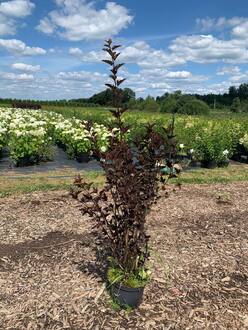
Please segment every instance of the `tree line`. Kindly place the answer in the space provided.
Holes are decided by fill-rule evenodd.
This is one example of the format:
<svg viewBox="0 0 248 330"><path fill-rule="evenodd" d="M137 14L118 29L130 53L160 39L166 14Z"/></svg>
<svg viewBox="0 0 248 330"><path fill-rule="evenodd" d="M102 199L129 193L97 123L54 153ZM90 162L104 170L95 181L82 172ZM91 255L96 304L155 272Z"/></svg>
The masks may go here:
<svg viewBox="0 0 248 330"><path fill-rule="evenodd" d="M234 112L248 112L248 84L244 83L237 87L231 85L227 93L217 94L212 93L200 95L201 94L184 94L180 91L176 91L172 93L167 92L162 95L155 98L151 96L147 96L146 98L136 98L135 92L129 88L124 88L122 91L122 104L128 108L144 111L179 113L193 114L208 113L210 109L229 109ZM0 98L0 104L11 104L16 107L38 109L43 105L59 106L78 107L94 107L103 106L110 107L113 103L113 95L111 89L107 89L103 91L95 94L88 98L82 98L67 100L59 100L45 101L9 99Z"/></svg>

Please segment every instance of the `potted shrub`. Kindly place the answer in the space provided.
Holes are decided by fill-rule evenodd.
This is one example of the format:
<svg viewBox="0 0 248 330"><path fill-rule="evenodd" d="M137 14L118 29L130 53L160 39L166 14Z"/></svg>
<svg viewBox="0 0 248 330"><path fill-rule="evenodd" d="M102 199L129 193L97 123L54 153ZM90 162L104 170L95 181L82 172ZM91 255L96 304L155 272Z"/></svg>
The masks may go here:
<svg viewBox="0 0 248 330"><path fill-rule="evenodd" d="M3 150L6 144L6 139L7 141L6 137L7 129L3 124L2 126L0 122L0 160L3 156Z"/></svg>
<svg viewBox="0 0 248 330"><path fill-rule="evenodd" d="M73 159L74 157L79 163L88 162L89 162L91 158L92 150L92 143L90 134L85 125L81 125L81 127L74 128L72 129L72 133L70 133L69 138L69 140L67 136L66 151L68 156Z"/></svg>
<svg viewBox="0 0 248 330"><path fill-rule="evenodd" d="M152 124L146 127L145 132L131 142L127 142L127 136L129 129L125 124L121 115L127 110L122 107L122 91L119 87L125 79L118 79L118 71L124 63L117 64L116 59L121 54L116 51L121 45L113 45L112 40L107 40L104 49L111 58L103 61L110 66L112 83L105 84L114 95L113 102L114 109L110 111L115 119L116 128L120 134L112 134L109 138L108 148L106 152L102 152L96 147L96 151L99 155L101 165L106 175L106 182L102 190L84 182L81 177L77 177L71 190L72 196L82 202L81 211L96 220L106 238L106 246L111 250L108 266L107 279L112 297L122 307L137 307L141 303L144 289L149 279L150 274L147 265L147 261L149 257L149 236L146 231L146 218L150 208L159 196L159 188L167 182L162 175L160 169L156 164L164 159L166 152L165 141L161 134L157 133ZM170 162L171 173L173 172L173 164ZM175 174L168 174L168 178Z"/></svg>
<svg viewBox="0 0 248 330"><path fill-rule="evenodd" d="M248 134L246 134L240 139L239 143L239 147L241 151L241 155L240 159L242 162L245 156L246 159L247 164L248 162Z"/></svg>
<svg viewBox="0 0 248 330"><path fill-rule="evenodd" d="M196 157L201 161L203 167L211 169L212 168L226 166L229 164L229 159L232 154L233 143L231 134L228 130L224 130L222 126L218 123L208 123L208 126L202 129L195 139L193 143L193 149L194 147Z"/></svg>

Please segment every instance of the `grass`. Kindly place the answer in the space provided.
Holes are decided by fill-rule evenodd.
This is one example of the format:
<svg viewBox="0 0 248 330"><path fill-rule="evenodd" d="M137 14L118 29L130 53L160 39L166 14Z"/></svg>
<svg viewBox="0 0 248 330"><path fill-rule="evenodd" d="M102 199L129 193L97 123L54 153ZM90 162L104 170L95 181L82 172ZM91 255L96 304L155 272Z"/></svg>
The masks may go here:
<svg viewBox="0 0 248 330"><path fill-rule="evenodd" d="M4 176L0 176L0 198L12 195L16 195L24 193L29 193L39 191L62 190L68 190L77 172L68 171L57 171L28 175L19 175L12 172L7 172ZM180 181L183 184L204 184L225 183L241 181L248 181L248 164L239 165L233 164L226 168L206 169L195 169L189 172L183 172ZM87 182L92 182L97 186L103 186L105 179L103 172L98 172L94 171L86 172L81 171L80 174L84 177ZM170 183L176 183L175 180Z"/></svg>
<svg viewBox="0 0 248 330"><path fill-rule="evenodd" d="M204 184L221 183L225 183L241 181L248 181L248 164L232 164L225 168L205 169L202 168L183 173L180 181L184 184Z"/></svg>
<svg viewBox="0 0 248 330"><path fill-rule="evenodd" d="M68 190L78 172L60 171L53 171L40 174L24 175L15 175L15 173L5 175L0 177L0 198L12 195L16 195L24 193L29 193L38 191L61 190ZM99 172L85 172L81 171L80 175L85 178L85 181L89 182L93 182L96 186L103 185L105 179L103 173Z"/></svg>

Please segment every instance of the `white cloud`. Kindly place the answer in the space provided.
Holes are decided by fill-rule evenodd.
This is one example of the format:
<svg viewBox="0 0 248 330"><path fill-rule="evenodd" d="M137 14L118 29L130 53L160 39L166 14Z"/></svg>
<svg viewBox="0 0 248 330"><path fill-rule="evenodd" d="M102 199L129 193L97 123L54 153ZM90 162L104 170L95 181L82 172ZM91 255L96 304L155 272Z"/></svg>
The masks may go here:
<svg viewBox="0 0 248 330"><path fill-rule="evenodd" d="M199 29L203 32L210 31L222 31L226 29L231 29L231 33L233 37L234 38L247 40L248 36L248 18L244 17L233 17L229 19L228 19L224 17L216 18L212 18L206 17L208 18L198 19L196 21L197 25Z"/></svg>
<svg viewBox="0 0 248 330"><path fill-rule="evenodd" d="M31 14L33 9L35 8L35 4L28 0L14 0L10 1L0 2L0 13L1 13L7 16L20 18L21 17L25 17Z"/></svg>
<svg viewBox="0 0 248 330"><path fill-rule="evenodd" d="M158 50L151 47L144 41L134 43L133 45L124 48L120 57L124 62L129 63L137 63L140 67L149 68L162 68L177 65L184 64L185 60L163 50Z"/></svg>
<svg viewBox="0 0 248 330"><path fill-rule="evenodd" d="M136 64L141 67L146 68L161 68L173 66L183 64L185 63L185 59L176 56L163 50L157 50L149 46L150 45L143 41L138 41L129 46L120 48L121 54L119 58L121 62L122 61L128 64ZM69 48L69 54L74 56L83 62L94 63L101 62L102 58L106 58L106 54L101 51L95 51L85 52L78 48Z"/></svg>
<svg viewBox="0 0 248 330"><path fill-rule="evenodd" d="M77 48L70 48L69 50L69 54L76 57L77 58L81 61L83 62L94 63L101 62L101 59L104 58L104 53L101 51L97 51L83 52L81 49Z"/></svg>
<svg viewBox="0 0 248 330"><path fill-rule="evenodd" d="M31 13L35 6L33 3L28 0L14 0L10 1L0 2L0 35L12 35L16 34L17 26L20 25L18 19L23 18L31 14Z"/></svg>
<svg viewBox="0 0 248 330"><path fill-rule="evenodd" d="M248 36L248 20L246 20L246 21L239 25L233 28L232 33L232 34L234 37L247 40Z"/></svg>
<svg viewBox="0 0 248 330"><path fill-rule="evenodd" d="M53 34L54 31L56 27L55 26L48 18L43 18L45 19L40 20L40 24L37 27L38 30L44 33L49 35Z"/></svg>
<svg viewBox="0 0 248 330"><path fill-rule="evenodd" d="M6 35L14 35L16 32L16 25L14 20L6 17L4 15L0 14L0 34L1 36Z"/></svg>
<svg viewBox="0 0 248 330"><path fill-rule="evenodd" d="M163 80L163 81L182 80L194 79L197 76L193 76L191 72L187 71L168 71L167 69L153 68L148 68L150 69L145 68L140 71L140 75L147 78L148 80L152 80L156 79L160 81ZM200 80L202 80L202 76L198 76L199 79Z"/></svg>
<svg viewBox="0 0 248 330"><path fill-rule="evenodd" d="M102 87L104 87L104 83L107 77L107 75L106 74L102 74L98 72L82 71L78 71L74 72L59 72L57 76L59 78L65 80L80 81L89 82L93 82L99 83L97 82L102 82Z"/></svg>
<svg viewBox="0 0 248 330"><path fill-rule="evenodd" d="M19 40L15 39L0 39L0 48L3 48L8 51L16 55L26 55L30 56L35 55L42 55L46 54L46 50L43 49L39 47L32 47L28 46L23 42Z"/></svg>
<svg viewBox="0 0 248 330"><path fill-rule="evenodd" d="M190 78L193 75L190 72L186 71L177 71L175 72L168 72L166 76L168 78L184 79Z"/></svg>
<svg viewBox="0 0 248 330"><path fill-rule="evenodd" d="M207 17L201 19L199 18L196 20L197 26L201 31L221 30L228 28L232 28L247 21L247 18L241 17L233 17L229 19L228 19L224 17L216 18L211 18Z"/></svg>
<svg viewBox="0 0 248 330"><path fill-rule="evenodd" d="M40 65L31 65L23 63L15 63L11 65L12 68L20 71L31 72L36 72L40 70L41 69Z"/></svg>
<svg viewBox="0 0 248 330"><path fill-rule="evenodd" d="M248 52L243 42L240 42L234 39L228 40L222 40L215 37L211 35L192 35L190 36L182 36L175 39L169 47L172 52L176 57L183 58L187 61L190 61L198 63L212 63L220 61L231 63L244 63L248 61Z"/></svg>
<svg viewBox="0 0 248 330"><path fill-rule="evenodd" d="M220 68L217 72L217 75L221 76L224 75L235 75L239 73L240 72L240 68L237 66L227 66L229 67L224 67Z"/></svg>
<svg viewBox="0 0 248 330"><path fill-rule="evenodd" d="M237 74L230 77L229 80L229 84L236 84L247 83L248 79L248 71L244 72L237 73Z"/></svg>
<svg viewBox="0 0 248 330"><path fill-rule="evenodd" d="M7 80L22 81L29 81L34 79L34 76L31 74L22 73L24 74L5 73L1 73L0 76L2 78Z"/></svg>
<svg viewBox="0 0 248 330"><path fill-rule="evenodd" d="M50 12L47 17L43 18L37 28L40 31L49 35L56 33L63 38L71 41L75 41L97 39L103 39L118 34L122 29L127 27L132 21L133 17L129 15L128 9L113 2L107 2L104 9L96 10L94 2L88 2L84 0L56 0L56 2L58 9Z"/></svg>
<svg viewBox="0 0 248 330"><path fill-rule="evenodd" d="M70 48L69 50L69 54L77 56L81 56L83 53L81 49L77 48Z"/></svg>

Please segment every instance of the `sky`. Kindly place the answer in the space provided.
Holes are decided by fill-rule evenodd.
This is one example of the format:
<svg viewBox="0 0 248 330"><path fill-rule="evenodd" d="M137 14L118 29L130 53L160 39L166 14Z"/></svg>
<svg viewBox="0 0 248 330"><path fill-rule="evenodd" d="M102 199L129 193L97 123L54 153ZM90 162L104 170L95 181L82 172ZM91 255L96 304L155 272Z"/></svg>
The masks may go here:
<svg viewBox="0 0 248 330"><path fill-rule="evenodd" d="M127 79L123 87L133 88L137 97L157 96L178 90L188 93L222 93L228 90L229 86L248 82L248 0L210 0L206 1L192 0L118 0L114 1L98 0L0 0L0 97L7 98L38 99L42 100L69 99L86 97L103 90L108 79L108 67L100 60L107 57L102 50L104 40L111 37L117 43L122 45L120 61L126 63L120 76Z"/></svg>

